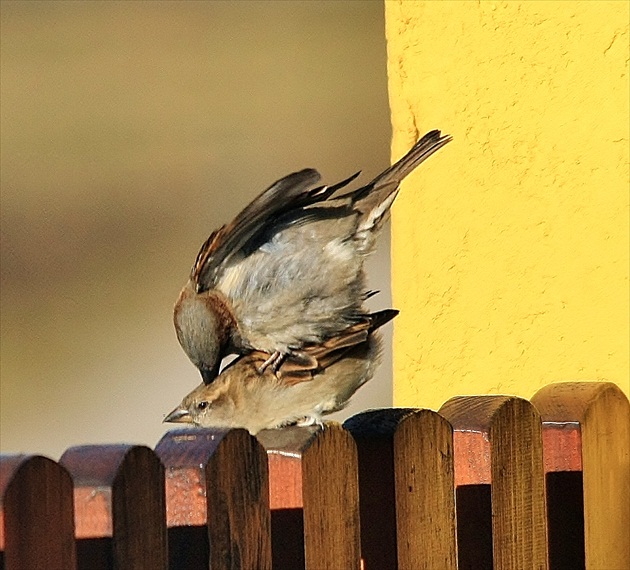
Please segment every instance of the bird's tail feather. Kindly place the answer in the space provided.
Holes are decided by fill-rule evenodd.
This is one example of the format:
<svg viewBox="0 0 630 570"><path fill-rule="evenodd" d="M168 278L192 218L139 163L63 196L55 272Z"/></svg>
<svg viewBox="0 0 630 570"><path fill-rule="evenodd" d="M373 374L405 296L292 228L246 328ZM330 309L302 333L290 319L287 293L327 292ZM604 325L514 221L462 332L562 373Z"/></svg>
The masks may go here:
<svg viewBox="0 0 630 570"><path fill-rule="evenodd" d="M369 186L377 187L391 183L399 183L410 173L429 157L453 139L450 135L441 135L440 130L432 130L423 136L403 157L373 180Z"/></svg>
<svg viewBox="0 0 630 570"><path fill-rule="evenodd" d="M387 309L371 313L368 317L370 324L368 330L370 333L379 328L391 320L398 315L399 311L395 309Z"/></svg>
<svg viewBox="0 0 630 570"><path fill-rule="evenodd" d="M375 238L376 234L382 225L397 195L400 182L419 165L453 139L450 135L441 135L440 131L434 130L425 135L398 161L382 173L366 186L355 191L352 196L355 207L363 216L356 234L356 238L364 241L362 250L369 251Z"/></svg>

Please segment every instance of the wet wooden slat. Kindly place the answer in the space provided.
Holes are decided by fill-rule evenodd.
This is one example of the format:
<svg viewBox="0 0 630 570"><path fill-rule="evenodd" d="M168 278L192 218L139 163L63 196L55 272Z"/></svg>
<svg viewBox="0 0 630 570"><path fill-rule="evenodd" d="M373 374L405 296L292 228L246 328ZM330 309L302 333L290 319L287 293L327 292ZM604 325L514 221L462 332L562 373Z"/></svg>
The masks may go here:
<svg viewBox="0 0 630 570"><path fill-rule="evenodd" d="M432 411L395 408L364 412L347 420L344 425L356 439L359 455L359 474L361 509L362 551L365 569L395 568L408 569L425 568L456 569L456 547L453 462L453 441L452 428L444 418Z"/></svg>
<svg viewBox="0 0 630 570"><path fill-rule="evenodd" d="M154 569L167 568L168 561L164 488L164 472L161 462L152 450L144 446L120 445L104 445L100 446L81 446L69 448L62 456L60 462L71 473L74 483L76 534L78 539L85 539L100 547L79 549L79 568L95 568L106 567L111 562L114 568ZM111 537L111 549L107 546L109 537Z"/></svg>
<svg viewBox="0 0 630 570"><path fill-rule="evenodd" d="M299 524L299 517L303 522L303 561L294 543L274 542L274 567L305 568L309 570L339 569L358 570L360 566L360 537L357 462L357 450L351 435L335 422L326 422L324 429L317 427L295 427L260 432L257 437L268 452L270 471L270 501L276 510L272 512L273 535L283 537L282 523ZM284 531L296 532L295 526L291 529L285 526ZM273 516L281 513L281 520Z"/></svg>
<svg viewBox="0 0 630 570"><path fill-rule="evenodd" d="M263 570L271 568L271 548L268 473L266 452L256 439L244 430L183 429L170 431L162 439L155 450L166 467L168 526L180 529L182 544L177 546L177 556L171 558L171 569L180 568L189 570L199 567L199 560L190 560L190 551L203 550L205 557L204 566L214 570L259 568ZM208 542L200 545L198 534L194 543L187 542L191 535L185 528L198 527L200 523L207 526Z"/></svg>
<svg viewBox="0 0 630 570"><path fill-rule="evenodd" d="M545 438L545 460L548 482L558 479L562 483L551 486L549 495L550 538L552 567L565 568L568 556L575 556L576 549L583 554L581 559L572 560L573 568L584 567L588 569L611 568L630 568L630 412L629 401L617 385L606 382L566 382L545 386L534 395L532 402L541 413ZM565 513L570 509L576 511L569 522L573 523L572 532L567 532ZM577 519L582 526L574 527ZM581 492L581 497L574 496Z"/></svg>
<svg viewBox="0 0 630 570"><path fill-rule="evenodd" d="M445 403L439 412L452 424L454 431L455 476L457 491L459 564L461 568L484 568L491 564L498 569L519 570L523 568L544 569L548 567L545 486L542 446L542 430L539 412L527 401L519 398L506 396L472 396L454 398ZM488 553L483 534L483 524L489 521L484 489L490 484L492 552Z"/></svg>
<svg viewBox="0 0 630 570"><path fill-rule="evenodd" d="M74 540L74 526L72 481L66 470L54 461L41 456L18 455L8 456L2 455L0 459L0 548L3 552L5 570L47 570L51 568L60 568L72 570L76 567L76 550Z"/></svg>

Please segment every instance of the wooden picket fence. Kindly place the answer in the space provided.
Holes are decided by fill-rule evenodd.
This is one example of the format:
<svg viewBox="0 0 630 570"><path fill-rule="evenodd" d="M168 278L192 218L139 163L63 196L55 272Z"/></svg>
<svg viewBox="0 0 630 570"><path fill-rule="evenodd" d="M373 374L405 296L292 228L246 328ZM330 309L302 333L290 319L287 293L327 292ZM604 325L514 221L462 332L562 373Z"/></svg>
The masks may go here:
<svg viewBox="0 0 630 570"><path fill-rule="evenodd" d="M624 394L611 383L561 383L544 387L530 401L510 396L475 396L451 398L440 410L384 409L364 412L340 424L268 431L252 437L246 431L176 430L167 433L154 450L138 445L81 446L68 449L58 462L39 456L2 456L0 478L0 545L3 570L198 569L379 570L396 569L563 569L628 570L630 566L630 406Z"/></svg>

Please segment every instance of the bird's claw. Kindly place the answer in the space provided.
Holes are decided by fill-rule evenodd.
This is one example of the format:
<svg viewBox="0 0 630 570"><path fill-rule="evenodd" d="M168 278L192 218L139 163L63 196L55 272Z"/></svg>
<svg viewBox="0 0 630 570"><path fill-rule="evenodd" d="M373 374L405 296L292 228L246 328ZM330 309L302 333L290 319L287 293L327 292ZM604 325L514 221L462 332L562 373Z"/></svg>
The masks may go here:
<svg viewBox="0 0 630 570"><path fill-rule="evenodd" d="M323 430L326 428L321 418L313 416L307 416L297 422L296 425L300 427L305 427L316 426Z"/></svg>
<svg viewBox="0 0 630 570"><path fill-rule="evenodd" d="M275 351L270 356L257 370L261 376L267 368L270 366L275 375L284 361L287 356L281 352Z"/></svg>

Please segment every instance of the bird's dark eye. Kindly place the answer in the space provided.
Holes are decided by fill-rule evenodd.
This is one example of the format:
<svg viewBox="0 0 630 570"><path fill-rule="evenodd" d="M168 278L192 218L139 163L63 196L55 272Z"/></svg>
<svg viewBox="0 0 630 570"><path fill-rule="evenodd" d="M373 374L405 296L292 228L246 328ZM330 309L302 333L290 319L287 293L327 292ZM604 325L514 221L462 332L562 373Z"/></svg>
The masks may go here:
<svg viewBox="0 0 630 570"><path fill-rule="evenodd" d="M197 409L199 410L203 410L207 408L208 406L208 402L206 401L202 401L197 404Z"/></svg>

